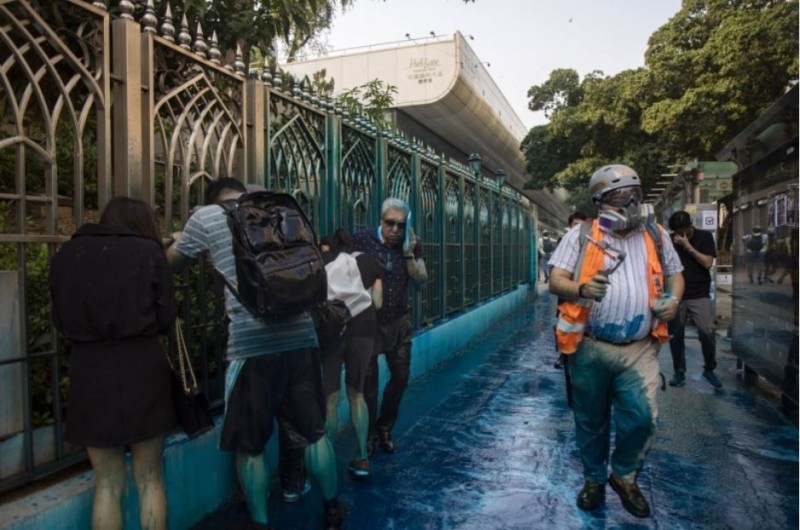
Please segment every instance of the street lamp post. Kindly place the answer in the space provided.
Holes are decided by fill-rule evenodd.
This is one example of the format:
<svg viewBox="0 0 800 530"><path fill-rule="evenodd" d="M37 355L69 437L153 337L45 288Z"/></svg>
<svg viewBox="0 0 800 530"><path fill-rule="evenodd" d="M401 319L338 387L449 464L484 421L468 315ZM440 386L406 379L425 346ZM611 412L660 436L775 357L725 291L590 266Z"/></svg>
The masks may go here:
<svg viewBox="0 0 800 530"><path fill-rule="evenodd" d="M499 189L503 190L502 189L503 186L505 182L506 175L505 170L501 168L496 170L495 174L495 178Z"/></svg>
<svg viewBox="0 0 800 530"><path fill-rule="evenodd" d="M476 245L477 258L474 262L474 266L475 277L477 281L476 299L481 301L482 289L482 284L481 277L482 273L491 271L483 271L481 265L481 246L483 243L481 236L482 225L479 207L481 203L481 196L483 192L480 180L480 175L482 167L482 159L480 155L476 153L471 153L467 160L468 167L476 180L475 185L475 217L472 228L473 233L472 236L473 240Z"/></svg>
<svg viewBox="0 0 800 530"><path fill-rule="evenodd" d="M479 176L482 168L482 159L480 155L476 153L471 153L468 158L467 163L468 161L468 166L470 170L476 178Z"/></svg>

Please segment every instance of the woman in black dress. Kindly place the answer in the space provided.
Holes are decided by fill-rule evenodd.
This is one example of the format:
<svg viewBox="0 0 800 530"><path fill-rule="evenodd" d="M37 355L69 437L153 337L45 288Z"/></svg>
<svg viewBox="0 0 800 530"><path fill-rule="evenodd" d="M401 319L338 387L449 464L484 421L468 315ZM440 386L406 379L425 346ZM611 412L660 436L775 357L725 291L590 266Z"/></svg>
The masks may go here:
<svg viewBox="0 0 800 530"><path fill-rule="evenodd" d="M167 506L162 474L163 437L176 425L171 394L170 370L158 335L169 332L177 313L171 278L154 212L145 202L125 197L116 197L108 203L98 224L84 224L53 258L50 270L53 322L58 331L69 340L71 349L70 392L64 438L71 443L85 446L95 473L95 487L92 520L93 529L122 529L122 495L126 484L125 449L129 445L133 458L133 474L139 496L141 529L165 530Z"/></svg>

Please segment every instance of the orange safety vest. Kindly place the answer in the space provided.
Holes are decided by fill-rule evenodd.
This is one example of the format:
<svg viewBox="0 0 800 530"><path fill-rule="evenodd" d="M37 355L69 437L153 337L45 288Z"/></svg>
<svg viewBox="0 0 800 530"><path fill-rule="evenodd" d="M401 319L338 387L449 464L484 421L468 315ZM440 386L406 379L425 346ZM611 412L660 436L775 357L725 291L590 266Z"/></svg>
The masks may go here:
<svg viewBox="0 0 800 530"><path fill-rule="evenodd" d="M559 317L556 329L556 335L558 351L563 354L571 354L575 352L583 337L591 308L593 303L592 299L567 300L558 305ZM582 249L574 276L580 284L586 283L602 269L604 264L604 252L596 245L581 241ZM648 286L650 297L650 309L662 291L661 280L663 273L662 265L656 245L649 230L644 231L648 257L646 274L650 280ZM668 340L667 324L657 320L650 333L662 344ZM591 237L597 241L601 241L604 235L596 219L592 222L591 231ZM585 239L583 232L580 239ZM659 236L661 231L656 231Z"/></svg>

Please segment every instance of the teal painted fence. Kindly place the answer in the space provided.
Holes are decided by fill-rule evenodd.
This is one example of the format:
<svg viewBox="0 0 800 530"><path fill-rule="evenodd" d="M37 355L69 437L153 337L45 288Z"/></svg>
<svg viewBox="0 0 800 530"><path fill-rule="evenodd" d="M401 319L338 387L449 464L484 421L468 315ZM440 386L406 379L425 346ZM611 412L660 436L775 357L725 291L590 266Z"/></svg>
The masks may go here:
<svg viewBox="0 0 800 530"><path fill-rule="evenodd" d="M447 158L397 130L345 112L336 103L268 67L246 71L242 52L235 53L231 64L223 65L215 39L206 40L192 13L156 13L150 3L87 1L42 2L7 0L0 11L0 61L4 65L0 93L0 291L6 306L0 314L0 332L4 338L0 361L0 493L13 490L86 460L83 448L69 445L61 437L68 399L69 350L50 324L47 279L47 260L81 223L96 220L105 203L115 195L131 195L151 203L157 213L165 236L182 227L212 181L231 176L295 195L313 220L321 236L339 227L351 230L378 224L381 201L390 194L408 201L414 213L413 226L424 242L430 281L413 295L412 306L416 329L425 330L531 280L535 265L533 246L534 205L514 189L499 187L490 173L471 173L463 161ZM222 284L205 265L182 274L176 282L185 334L202 387L218 411L223 404L225 317L221 302Z"/></svg>

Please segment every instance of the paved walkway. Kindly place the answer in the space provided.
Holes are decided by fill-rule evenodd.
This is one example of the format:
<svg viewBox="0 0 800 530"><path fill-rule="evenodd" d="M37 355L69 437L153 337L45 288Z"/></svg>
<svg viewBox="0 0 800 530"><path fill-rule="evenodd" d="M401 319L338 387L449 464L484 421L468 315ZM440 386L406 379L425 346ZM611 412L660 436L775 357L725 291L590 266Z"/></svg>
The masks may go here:
<svg viewBox="0 0 800 530"><path fill-rule="evenodd" d="M744 383L732 354L719 352L717 372L725 387L716 391L700 377L702 359L696 339L687 340L687 386L659 393L659 434L638 481L654 510L649 519L637 519L625 512L612 489L607 490L607 506L590 514L575 508L575 495L583 481L574 436L573 418L566 404L562 372L554 369L552 322L554 299L544 291L526 312L508 320L452 360L415 382L409 389L395 435L398 451L394 456L377 452L369 479L359 482L347 476L346 463L355 451L349 431L337 439L341 497L350 508L349 530L444 530L448 529L505 530L593 528L770 529L798 528L798 430L777 411L774 402ZM279 530L321 529L321 501L316 488L296 505L282 505L277 489L270 502L271 519ZM247 520L245 503L239 498L194 527L199 530L234 528ZM662 371L668 379L673 370L667 346L660 354Z"/></svg>

